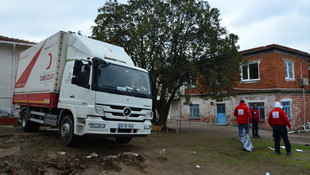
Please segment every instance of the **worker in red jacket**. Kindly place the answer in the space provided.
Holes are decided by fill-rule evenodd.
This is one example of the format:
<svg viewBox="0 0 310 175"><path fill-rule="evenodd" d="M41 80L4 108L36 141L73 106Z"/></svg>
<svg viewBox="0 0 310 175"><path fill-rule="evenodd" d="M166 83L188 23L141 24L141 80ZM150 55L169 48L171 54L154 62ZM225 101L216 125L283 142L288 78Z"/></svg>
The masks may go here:
<svg viewBox="0 0 310 175"><path fill-rule="evenodd" d="M271 127L272 125L273 131L273 135L274 139L275 149L276 154L281 154L280 151L280 138L282 137L286 149L287 155L292 155L290 143L288 139L287 130L286 126L288 126L290 130L291 129L291 125L289 121L286 113L282 108L281 104L277 101L275 104L275 109L270 112L269 115L268 122Z"/></svg>
<svg viewBox="0 0 310 175"><path fill-rule="evenodd" d="M253 138L260 139L261 139L261 138L258 133L258 123L260 119L259 110L257 107L257 105L258 104L254 103L253 106L250 111L252 116L252 132Z"/></svg>
<svg viewBox="0 0 310 175"><path fill-rule="evenodd" d="M249 121L253 121L252 120L251 114L249 109L245 103L244 100L241 100L239 104L235 109L234 114L237 118L237 120L239 131L239 137L242 137L243 135L243 128L245 128L245 133L246 135L249 134Z"/></svg>

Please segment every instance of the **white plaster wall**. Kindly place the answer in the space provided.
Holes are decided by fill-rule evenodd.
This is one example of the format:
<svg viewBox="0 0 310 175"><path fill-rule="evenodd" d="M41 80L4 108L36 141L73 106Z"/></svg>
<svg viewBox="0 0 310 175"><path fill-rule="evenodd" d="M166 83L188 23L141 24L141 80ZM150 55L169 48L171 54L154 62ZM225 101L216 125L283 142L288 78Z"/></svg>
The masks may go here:
<svg viewBox="0 0 310 175"><path fill-rule="evenodd" d="M218 102L213 100L202 100L201 98L197 97L191 97L191 100L192 104L199 104L199 110L200 116L204 122L212 123L216 123L217 121L216 115L217 113L216 108L216 104L225 104L225 108L227 124L231 124L235 123L236 119L233 113L236 106L239 105L240 100L244 100L247 105L250 103L255 102L262 102L264 103L265 113L265 119L267 120L269 112L274 109L274 104L276 101L276 95L274 94L247 94L243 95L237 95L239 96L229 98L229 99L222 102ZM182 96L180 99L174 101L171 105L170 115L169 118L180 118L185 119L189 118L190 108L188 105L183 105L183 104L185 100Z"/></svg>
<svg viewBox="0 0 310 175"><path fill-rule="evenodd" d="M13 57L13 45L8 45L0 44L0 108L2 107L7 108L11 108L12 106L12 100L13 98L12 93L13 75L13 73L14 75L16 70L12 71ZM28 48L27 46L16 46L16 62L18 59L18 54Z"/></svg>
<svg viewBox="0 0 310 175"><path fill-rule="evenodd" d="M12 60L13 46L7 47L9 46L6 46L0 45L0 90L0 107L11 107L12 105Z"/></svg>
<svg viewBox="0 0 310 175"><path fill-rule="evenodd" d="M269 113L269 112L273 110L274 108L274 104L276 101L276 94L272 94L270 93L268 94L256 94L240 95L237 97L236 97L238 104L241 99L245 100L245 102L248 106L249 103L258 102L262 102L264 103L265 113L265 118L267 121Z"/></svg>

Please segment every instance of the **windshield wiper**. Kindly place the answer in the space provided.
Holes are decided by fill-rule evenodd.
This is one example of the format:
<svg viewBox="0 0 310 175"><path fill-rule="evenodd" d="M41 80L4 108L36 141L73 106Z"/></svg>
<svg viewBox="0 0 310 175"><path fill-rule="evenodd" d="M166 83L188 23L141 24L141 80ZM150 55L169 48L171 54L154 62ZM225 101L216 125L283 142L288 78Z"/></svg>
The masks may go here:
<svg viewBox="0 0 310 175"><path fill-rule="evenodd" d="M136 94L133 96L138 97L149 98L145 95L147 94L141 93L134 93Z"/></svg>

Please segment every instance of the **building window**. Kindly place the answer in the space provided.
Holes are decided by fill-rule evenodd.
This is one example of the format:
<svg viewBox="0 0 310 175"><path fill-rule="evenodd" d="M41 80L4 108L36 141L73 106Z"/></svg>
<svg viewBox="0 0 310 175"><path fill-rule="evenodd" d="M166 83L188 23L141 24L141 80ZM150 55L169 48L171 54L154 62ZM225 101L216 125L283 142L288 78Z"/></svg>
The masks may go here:
<svg viewBox="0 0 310 175"><path fill-rule="evenodd" d="M194 88L197 84L197 80L196 76L191 76L190 78L190 82L189 82Z"/></svg>
<svg viewBox="0 0 310 175"><path fill-rule="evenodd" d="M259 63L251 63L243 65L242 64L241 71L241 77L242 81L257 80L259 80L260 76L259 78Z"/></svg>
<svg viewBox="0 0 310 175"><path fill-rule="evenodd" d="M249 102L249 107L250 109L253 108L254 103L255 104L257 104L257 108L259 109L260 119L260 121L265 121L265 116L264 103L262 102L251 102L250 104Z"/></svg>
<svg viewBox="0 0 310 175"><path fill-rule="evenodd" d="M282 102L283 108L283 109L286 113L287 114L289 119L293 118L291 116L291 102L289 101L284 101Z"/></svg>
<svg viewBox="0 0 310 175"><path fill-rule="evenodd" d="M285 62L285 79L294 79L294 63L290 62Z"/></svg>
<svg viewBox="0 0 310 175"><path fill-rule="evenodd" d="M190 105L190 118L200 118L199 115L199 104L194 104Z"/></svg>

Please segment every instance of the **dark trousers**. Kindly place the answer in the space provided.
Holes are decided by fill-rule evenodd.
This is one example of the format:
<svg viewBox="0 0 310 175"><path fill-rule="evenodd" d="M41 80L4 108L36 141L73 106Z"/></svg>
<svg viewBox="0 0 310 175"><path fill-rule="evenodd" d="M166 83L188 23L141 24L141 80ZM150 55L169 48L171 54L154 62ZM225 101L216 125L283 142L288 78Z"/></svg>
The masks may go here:
<svg viewBox="0 0 310 175"><path fill-rule="evenodd" d="M275 151L278 153L280 153L280 143L281 137L282 137L286 150L287 153L291 153L291 148L290 143L288 139L287 131L286 126L282 125L274 125L273 128L273 134L275 147Z"/></svg>
<svg viewBox="0 0 310 175"><path fill-rule="evenodd" d="M256 120L252 120L252 136L255 137L259 137L258 132L258 121Z"/></svg>

